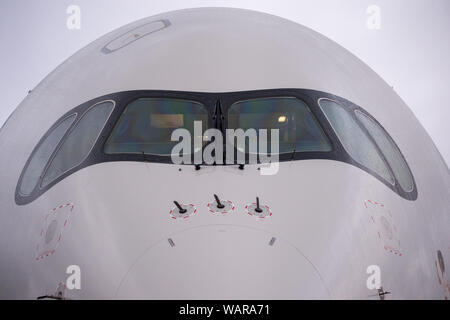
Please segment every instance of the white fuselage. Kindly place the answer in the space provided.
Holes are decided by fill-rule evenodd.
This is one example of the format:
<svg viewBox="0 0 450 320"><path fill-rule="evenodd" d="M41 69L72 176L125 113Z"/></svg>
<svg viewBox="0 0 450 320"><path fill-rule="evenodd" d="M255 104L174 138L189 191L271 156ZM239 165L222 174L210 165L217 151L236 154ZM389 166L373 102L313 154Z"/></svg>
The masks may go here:
<svg viewBox="0 0 450 320"><path fill-rule="evenodd" d="M77 53L42 82L21 104L0 132L0 298L34 299L40 296L53 295L69 276L66 272L67 266L78 265L81 271L81 289L65 289L64 297L71 299L149 298L154 299L378 299L377 291L367 288L367 268L372 265L380 266L382 285L392 299L441 299L449 295L449 279L438 270L436 251L441 250L446 264L450 269L450 177L448 169L429 137L406 105L377 75L344 49L310 30L279 18L242 10L220 9L201 9L174 12L140 21L110 33ZM205 166L196 171L193 166L125 161L101 163L84 168L65 178L29 204L16 205L15 189L27 159L42 136L67 111L91 99L113 92L142 89L227 92L270 88L307 88L339 95L363 107L377 119L396 142L409 164L417 186L418 196L414 201L406 200L368 173L347 163L331 160L308 160L281 162L278 175L262 176L257 165L247 165L242 171L236 166ZM100 51L112 40L146 22L168 19L171 25L113 52L107 53ZM235 209L224 215L212 214L207 207L215 194L234 203ZM245 207L257 198L271 209L272 216L261 220L248 214ZM196 213L187 219L172 219L173 200L195 205ZM59 223L51 228L46 219L51 214Z"/></svg>

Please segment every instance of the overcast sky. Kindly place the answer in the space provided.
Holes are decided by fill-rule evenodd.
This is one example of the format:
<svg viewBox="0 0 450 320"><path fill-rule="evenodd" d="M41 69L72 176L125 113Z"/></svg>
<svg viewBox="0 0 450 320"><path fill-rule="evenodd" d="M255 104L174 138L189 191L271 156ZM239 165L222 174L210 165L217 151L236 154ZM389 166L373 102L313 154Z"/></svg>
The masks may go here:
<svg viewBox="0 0 450 320"><path fill-rule="evenodd" d="M0 81L2 96L0 108L0 126L31 89L58 65L78 50L104 34L132 21L163 12L185 8L213 6L246 8L273 14L295 21L323 34L345 47L365 62L390 84L411 108L433 139L444 158L450 164L450 144L447 140L450 134L448 122L450 118L450 12L450 0L295 0L248 1L146 0L0 0ZM68 15L66 11L69 5L78 5L81 10L81 30L69 30L66 25ZM366 24L369 17L367 10L372 4L380 8L380 29L369 29Z"/></svg>

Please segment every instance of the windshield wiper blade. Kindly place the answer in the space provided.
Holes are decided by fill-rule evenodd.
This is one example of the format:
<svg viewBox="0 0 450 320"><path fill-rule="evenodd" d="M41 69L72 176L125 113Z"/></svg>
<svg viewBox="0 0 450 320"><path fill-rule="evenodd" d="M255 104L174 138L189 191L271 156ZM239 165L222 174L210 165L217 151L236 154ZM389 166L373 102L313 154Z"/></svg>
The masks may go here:
<svg viewBox="0 0 450 320"><path fill-rule="evenodd" d="M294 160L296 153L296 148L294 148L292 153L291 160L292 162Z"/></svg>
<svg viewBox="0 0 450 320"><path fill-rule="evenodd" d="M51 299L56 300L65 300L64 298L60 296L48 295L43 295L45 296L40 296L35 299L40 300Z"/></svg>

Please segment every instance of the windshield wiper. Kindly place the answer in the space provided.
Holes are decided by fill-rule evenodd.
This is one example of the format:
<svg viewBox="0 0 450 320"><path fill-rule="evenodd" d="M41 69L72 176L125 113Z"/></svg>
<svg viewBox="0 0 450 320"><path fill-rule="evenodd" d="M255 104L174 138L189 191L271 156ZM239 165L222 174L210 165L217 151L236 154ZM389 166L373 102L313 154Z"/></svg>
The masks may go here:
<svg viewBox="0 0 450 320"><path fill-rule="evenodd" d="M45 296L40 296L35 299L40 300L51 299L54 300L64 300L66 299L61 296L49 295L43 295Z"/></svg>

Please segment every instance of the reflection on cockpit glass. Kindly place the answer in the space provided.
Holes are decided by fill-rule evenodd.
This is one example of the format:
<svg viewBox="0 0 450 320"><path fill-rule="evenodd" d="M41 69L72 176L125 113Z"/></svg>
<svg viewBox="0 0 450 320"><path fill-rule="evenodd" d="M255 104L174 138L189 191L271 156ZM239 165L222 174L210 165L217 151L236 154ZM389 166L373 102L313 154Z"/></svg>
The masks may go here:
<svg viewBox="0 0 450 320"><path fill-rule="evenodd" d="M184 128L188 130L193 138L192 144L194 140L194 121L202 121L202 128L207 128L208 116L206 108L200 103L187 100L163 98L141 98L129 104L116 125L105 146L105 153L110 154L138 154L171 155L172 149L179 141L171 141L171 136L174 130L180 128Z"/></svg>
<svg viewBox="0 0 450 320"><path fill-rule="evenodd" d="M245 131L252 128L256 130L257 136L259 136L259 129L268 129L267 148L269 154L271 149L270 129L279 129L279 153L330 151L331 146L322 129L307 105L299 99L292 97L272 97L270 98L262 98L240 101L233 104L228 111L228 128L233 129L242 129ZM245 143L245 152L249 152L249 143ZM237 147L240 152L244 151L243 147Z"/></svg>

